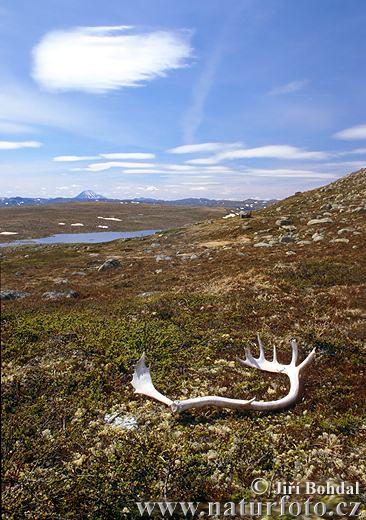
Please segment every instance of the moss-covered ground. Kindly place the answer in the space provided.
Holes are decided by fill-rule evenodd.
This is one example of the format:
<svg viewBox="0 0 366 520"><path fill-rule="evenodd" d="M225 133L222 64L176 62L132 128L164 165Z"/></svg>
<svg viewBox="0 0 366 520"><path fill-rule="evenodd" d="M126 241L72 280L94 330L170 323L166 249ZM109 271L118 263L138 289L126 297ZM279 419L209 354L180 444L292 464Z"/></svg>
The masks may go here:
<svg viewBox="0 0 366 520"><path fill-rule="evenodd" d="M21 300L4 302L2 316L3 358L3 518L57 519L76 518L104 519L137 518L136 500L236 501L253 496L249 486L254 478L263 477L270 482L300 480L366 482L365 372L366 368L364 335L366 266L364 250L366 217L359 211L335 214L322 242L301 245L283 244L269 248L253 248L254 233L276 232L275 218L290 213L305 238L308 227L305 222L319 213L319 207L332 193L316 191L298 196L255 214L249 226L236 219L211 221L151 237L91 246L55 246L6 249L2 264L3 288L25 290L31 295ZM268 347L277 344L281 361L290 360L289 339L297 337L302 358L315 346L318 355L305 376L302 399L291 409L275 413L242 412L207 408L175 415L166 406L134 393L130 382L134 365L145 350L156 388L174 400L210 394L271 400L287 394L287 378L242 368L235 360L249 344L254 350L257 332ZM80 299L50 301L42 299L42 292L59 287L61 277L63 286L80 291ZM108 423L104 416L115 413L137 421L136 429L119 428ZM96 267L107 258L119 258L123 267L97 274ZM352 227L348 243L330 242L342 227ZM364 173L358 176L361 191L365 184ZM344 181L339 192L345 193Z"/></svg>

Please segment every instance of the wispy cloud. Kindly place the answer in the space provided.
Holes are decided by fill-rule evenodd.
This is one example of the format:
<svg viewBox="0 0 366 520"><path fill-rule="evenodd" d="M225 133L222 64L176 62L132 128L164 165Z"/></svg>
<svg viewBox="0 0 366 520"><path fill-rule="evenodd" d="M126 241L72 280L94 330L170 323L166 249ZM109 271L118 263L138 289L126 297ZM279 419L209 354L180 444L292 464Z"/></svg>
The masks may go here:
<svg viewBox="0 0 366 520"><path fill-rule="evenodd" d="M194 139L195 134L203 119L205 103L211 89L221 58L223 50L223 46L221 42L216 48L209 58L194 90L193 97L193 101L183 119L183 140L188 143L191 143Z"/></svg>
<svg viewBox="0 0 366 520"><path fill-rule="evenodd" d="M113 142L122 139L127 143L131 145L131 138L135 139L129 125L118 122L118 127L100 111L93 107L80 101L75 101L39 91L38 89L11 79L2 80L0 92L0 120L8 126L12 124L14 130L26 129L31 128L42 131L46 128L55 128L70 132L73 134L97 137Z"/></svg>
<svg viewBox="0 0 366 520"><path fill-rule="evenodd" d="M13 150L27 148L38 148L42 146L42 143L37 141L0 141L0 150Z"/></svg>
<svg viewBox="0 0 366 520"><path fill-rule="evenodd" d="M353 154L366 154L366 148L357 148L359 149L355 149L348 152L348 153Z"/></svg>
<svg viewBox="0 0 366 520"><path fill-rule="evenodd" d="M206 142L208 143L192 144L179 146L171 149L167 150L168 153L177 154L191 154L205 152L221 152L227 150L243 147L243 143L238 142L234 143Z"/></svg>
<svg viewBox="0 0 366 520"><path fill-rule="evenodd" d="M53 158L53 161L58 162L75 162L80 161L95 160L99 158L98 156L83 156L67 155L63 155L61 156L57 156Z"/></svg>
<svg viewBox="0 0 366 520"><path fill-rule="evenodd" d="M302 90L309 84L309 80L308 79L304 79L302 80L298 80L290 82L280 86L278 86L272 89L268 92L268 95L277 95L288 94L296 92Z"/></svg>
<svg viewBox="0 0 366 520"><path fill-rule="evenodd" d="M203 172L207 174L211 174L228 173L233 171L229 167L220 165L200 166L200 167L192 165L186 164L158 163L111 161L112 162L98 163L92 163L85 167L76 167L71 169L71 171L79 171L100 172L116 168L123 169L121 173L138 174L169 174L173 173L188 174L198 174Z"/></svg>
<svg viewBox="0 0 366 520"><path fill-rule="evenodd" d="M366 140L366 124L363 124L355 126L343 130L335 134L334 137L341 140Z"/></svg>
<svg viewBox="0 0 366 520"><path fill-rule="evenodd" d="M126 26L103 27L79 27L64 31L55 31L47 33L33 51L34 62L33 77L40 85L53 90L76 90L94 93L100 93L125 87L136 87L157 78L166 76L169 71L187 66L192 53L190 42L190 31L164 31L142 32Z"/></svg>
<svg viewBox="0 0 366 520"><path fill-rule="evenodd" d="M331 179L337 177L332 173L327 173L309 170L293 169L261 169L257 168L255 169L247 169L246 172L249 175L256 177L271 177L278 178L282 177L289 178L302 178Z"/></svg>
<svg viewBox="0 0 366 520"><path fill-rule="evenodd" d="M121 152L116 153L106 153L99 154L101 158L110 159L128 159L132 160L136 159L138 160L151 159L155 158L155 154L151 153L129 152Z"/></svg>
<svg viewBox="0 0 366 520"><path fill-rule="evenodd" d="M357 155L359 155L366 154L366 148L358 148L356 149L348 150L346 151L338 152L334 155L338 156Z"/></svg>
<svg viewBox="0 0 366 520"><path fill-rule="evenodd" d="M84 168L73 168L72 171L89 171L94 172L105 171L114 168L151 168L155 166L153 163L126 162L115 161L99 163L93 163Z"/></svg>
<svg viewBox="0 0 366 520"><path fill-rule="evenodd" d="M122 173L130 175L131 174L161 174L166 173L166 170L157 167L155 168L128 168L123 170Z"/></svg>
<svg viewBox="0 0 366 520"><path fill-rule="evenodd" d="M210 164L214 164L226 160L262 158L289 159L325 159L329 157L329 153L321 151L309 151L288 145L269 145L247 149L245 148L225 151L210 157L187 160L187 163L199 165Z"/></svg>
<svg viewBox="0 0 366 520"><path fill-rule="evenodd" d="M182 120L183 137L184 143L190 143L194 142L196 133L204 118L204 113L206 102L213 86L217 72L224 55L225 47L228 37L232 36L232 28L243 9L243 3L239 2L236 6L228 10L228 15L222 24L222 28L220 33L216 39L216 43L213 48L211 53L203 67L201 74L193 90L193 97L191 105Z"/></svg>
<svg viewBox="0 0 366 520"><path fill-rule="evenodd" d="M133 160L150 159L155 158L155 154L151 153L146 153L122 152L120 153L101 153L97 155L91 156L65 155L57 156L53 158L53 161L58 162L73 162L93 160L106 159L128 159ZM107 164L106 162L102 164ZM118 162L118 166L120 165Z"/></svg>
<svg viewBox="0 0 366 520"><path fill-rule="evenodd" d="M11 121L1 120L0 121L0 133L7 134L30 134L35 132L35 130L32 126L24 124Z"/></svg>
<svg viewBox="0 0 366 520"><path fill-rule="evenodd" d="M354 171L361 168L365 168L366 166L366 160L362 161L342 161L332 162L322 163L321 167L336 169L344 172L345 169L351 169Z"/></svg>

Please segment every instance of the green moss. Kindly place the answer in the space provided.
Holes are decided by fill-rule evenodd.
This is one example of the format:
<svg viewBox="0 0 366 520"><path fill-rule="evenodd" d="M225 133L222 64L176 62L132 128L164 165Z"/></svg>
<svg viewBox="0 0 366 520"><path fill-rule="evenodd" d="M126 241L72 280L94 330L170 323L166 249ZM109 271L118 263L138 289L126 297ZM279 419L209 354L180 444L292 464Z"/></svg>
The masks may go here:
<svg viewBox="0 0 366 520"><path fill-rule="evenodd" d="M138 518L134 501L165 499L198 501L251 499L250 484L255 477L277 480L292 480L305 475L320 481L341 473L350 481L364 478L359 463L364 457L365 361L361 330L362 303L358 283L365 279L361 262L327 258L291 258L263 256L260 261L249 255L238 264L235 248L212 261L212 271L203 260L165 267L164 282L156 283L156 262L139 264L137 272L127 270L130 262L122 261L124 269L102 279L101 274L88 277L92 295L73 302L47 303L38 298L8 303L2 315L3 356L3 477L4 481L3 518L90 518L95 519ZM304 395L293 409L270 414L201 408L176 416L162 405L134 393L130 382L134 365L144 350L157 388L173 399L214 393L241 398L274 399L286 395L288 382L284 376L251 371L233 363L249 345L257 355L256 336L258 331L267 347L277 343L279 360L286 362L290 359L289 338L298 337L301 359L315 346L318 354L311 368L304 376ZM68 247L45 252L41 265L37 263L42 254L35 252L25 262L33 277L38 267L49 280L49 264L65 268L65 257L73 265L75 250ZM137 430L121 430L105 423L106 412L136 417ZM129 252L122 243L92 249L109 255ZM7 273L24 265L22 257L7 261ZM184 282L193 280L198 289L183 292L180 269ZM229 224L219 221L215 225L226 239ZM157 290L151 297L138 296L141 292ZM135 256L138 242L130 242L130 249ZM222 290L214 290L223 277ZM230 285L230 272L235 283ZM174 233L166 239L175 240ZM71 254L62 258L63 251Z"/></svg>
<svg viewBox="0 0 366 520"><path fill-rule="evenodd" d="M285 267L277 271L277 277L285 282L289 283L294 286L305 287L317 286L322 287L330 287L336 285L349 285L363 283L366 279L366 268L364 264L355 264L351 265L347 263L342 263L329 258L323 259L315 259L303 261L293 266Z"/></svg>

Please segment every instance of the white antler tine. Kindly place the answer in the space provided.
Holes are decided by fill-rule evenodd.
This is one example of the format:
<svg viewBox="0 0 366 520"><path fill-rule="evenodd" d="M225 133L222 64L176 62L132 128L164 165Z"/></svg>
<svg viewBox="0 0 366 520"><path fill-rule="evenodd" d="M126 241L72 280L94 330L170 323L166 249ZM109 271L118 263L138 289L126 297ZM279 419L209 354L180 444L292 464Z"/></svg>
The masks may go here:
<svg viewBox="0 0 366 520"><path fill-rule="evenodd" d="M276 345L274 345L273 348L273 363L277 363L277 352Z"/></svg>
<svg viewBox="0 0 366 520"><path fill-rule="evenodd" d="M299 372L308 365L309 365L314 358L316 354L316 348L314 348L303 361L297 368L298 368Z"/></svg>
<svg viewBox="0 0 366 520"><path fill-rule="evenodd" d="M239 362L248 367L255 368L259 368L257 360L254 358L249 348L247 346L245 349L245 356L246 356L245 360L243 360L239 358L238 359Z"/></svg>
<svg viewBox="0 0 366 520"><path fill-rule="evenodd" d="M296 364L298 357L298 348L297 343L295 339L293 339L292 341L291 339L292 353L292 357L291 364L296 366Z"/></svg>
<svg viewBox="0 0 366 520"><path fill-rule="evenodd" d="M265 359L265 356L264 347L259 335L260 334L257 334L258 346L259 344L260 353L259 360L261 361Z"/></svg>
<svg viewBox="0 0 366 520"><path fill-rule="evenodd" d="M145 364L145 353L143 353L136 365L131 383L134 388L135 393L139 394L143 394L153 398L170 406L173 401L168 398L155 389L151 378L150 371L149 367Z"/></svg>
<svg viewBox="0 0 366 520"><path fill-rule="evenodd" d="M251 351L249 347L246 347L245 350L246 360L250 362L251 364L255 365L256 363L256 361L254 357L251 352Z"/></svg>

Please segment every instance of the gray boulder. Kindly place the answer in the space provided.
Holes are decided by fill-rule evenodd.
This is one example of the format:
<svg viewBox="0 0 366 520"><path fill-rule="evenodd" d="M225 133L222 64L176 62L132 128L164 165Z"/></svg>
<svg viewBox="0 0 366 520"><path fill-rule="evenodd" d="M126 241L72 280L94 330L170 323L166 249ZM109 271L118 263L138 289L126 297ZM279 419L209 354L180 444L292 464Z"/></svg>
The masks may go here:
<svg viewBox="0 0 366 520"><path fill-rule="evenodd" d="M239 217L242 218L250 218L252 217L252 213L249 209L249 211L245 210L241 210L239 213Z"/></svg>
<svg viewBox="0 0 366 520"><path fill-rule="evenodd" d="M318 242L324 240L324 235L323 235L319 233L315 233L312 235L312 239L314 242Z"/></svg>
<svg viewBox="0 0 366 520"><path fill-rule="evenodd" d="M294 236L290 235L282 235L279 241L283 244L292 243L296 242L296 238Z"/></svg>
<svg viewBox="0 0 366 520"><path fill-rule="evenodd" d="M98 272L102 272L108 270L121 267L121 264L119 260L115 259L108 259L98 268Z"/></svg>
<svg viewBox="0 0 366 520"><path fill-rule="evenodd" d="M292 232L297 230L296 226L292 225L286 225L284 226L280 226L283 228L281 229L289 232Z"/></svg>
<svg viewBox="0 0 366 520"><path fill-rule="evenodd" d="M162 254L160 254L155 257L156 261L157 262L164 261L168 261L172 259L172 258L173 257Z"/></svg>
<svg viewBox="0 0 366 520"><path fill-rule="evenodd" d="M30 293L24 291L10 290L2 290L0 293L0 300L11 300L22 299L28 296L30 296Z"/></svg>
<svg viewBox="0 0 366 520"><path fill-rule="evenodd" d="M194 260L198 258L198 255L195 253L177 253L177 256L183 260Z"/></svg>
<svg viewBox="0 0 366 520"><path fill-rule="evenodd" d="M308 226L315 225L325 224L329 224L333 223L333 220L329 217L323 217L325 218L320 218L312 219L309 221L307 223Z"/></svg>
<svg viewBox="0 0 366 520"><path fill-rule="evenodd" d="M345 238L338 238L330 240L330 243L349 243L349 239Z"/></svg>
<svg viewBox="0 0 366 520"><path fill-rule="evenodd" d="M354 232L356 230L353 228L343 228L337 231L339 232L336 232L340 235L346 233Z"/></svg>
<svg viewBox="0 0 366 520"><path fill-rule="evenodd" d="M259 242L257 243L256 243L252 246L255 247L271 247L271 244L264 242Z"/></svg>
<svg viewBox="0 0 366 520"><path fill-rule="evenodd" d="M160 291L145 291L147 292L143 292L137 295L140 297L143 298L147 298L161 294L160 293Z"/></svg>
<svg viewBox="0 0 366 520"><path fill-rule="evenodd" d="M117 413L112 414L106 413L104 417L104 421L109 425L116 428L128 430L134 430L138 428L138 424L137 419L133 416L121 416L121 414Z"/></svg>
<svg viewBox="0 0 366 520"><path fill-rule="evenodd" d="M77 291L71 290L68 290L64 291L48 291L42 294L42 298L46 300L50 300L65 299L63 298L70 299L75 299L79 297L80 295Z"/></svg>
<svg viewBox="0 0 366 520"><path fill-rule="evenodd" d="M289 226L293 224L293 222L292 218L287 216L282 216L284 217L280 217L276 222L276 225L280 227L285 226Z"/></svg>

